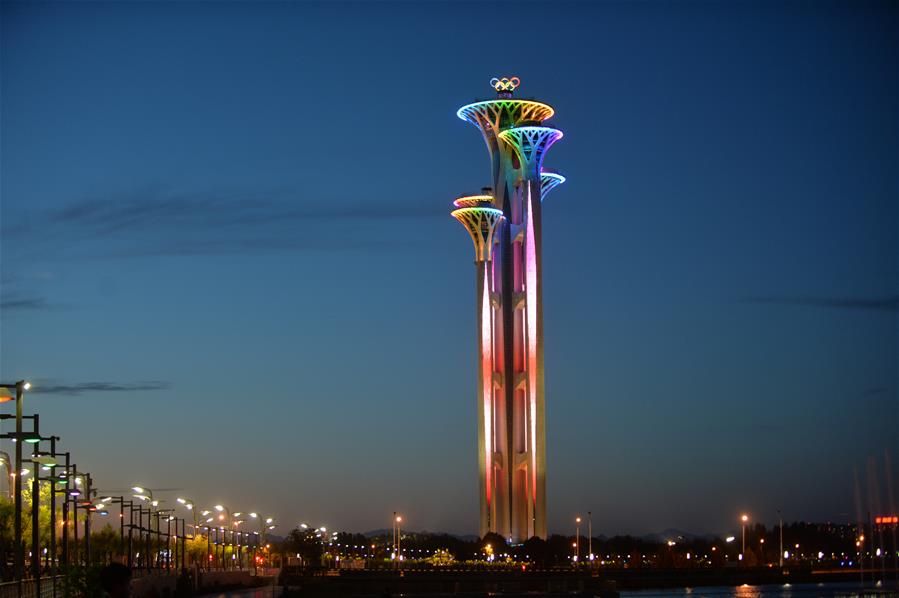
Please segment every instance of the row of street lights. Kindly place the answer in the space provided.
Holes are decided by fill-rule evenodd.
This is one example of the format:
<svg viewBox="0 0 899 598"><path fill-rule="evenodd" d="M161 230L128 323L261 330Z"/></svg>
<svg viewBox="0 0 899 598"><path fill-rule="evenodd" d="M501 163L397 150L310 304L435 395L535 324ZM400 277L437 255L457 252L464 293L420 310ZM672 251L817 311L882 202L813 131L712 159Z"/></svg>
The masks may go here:
<svg viewBox="0 0 899 598"><path fill-rule="evenodd" d="M207 552L213 561L212 543L211 537L214 532L216 538L215 545L220 545L222 553L221 560L223 568L225 564L225 545L236 547L237 554L232 556L232 561L237 559L238 565L242 567L241 547L253 548L252 559L255 571L258 565L258 560L255 553L258 547L266 545L266 534L277 527L273 517L261 515L254 511L245 514L241 511L233 512L226 505L216 504L210 509L202 510L196 506L196 501L188 498L178 497L177 502L192 513L194 522L193 526L195 538L202 528L206 530L207 544ZM258 525L258 531L244 532L239 529L240 525L248 522L244 515ZM248 543L252 535L256 535L256 542L252 544ZM245 535L247 543L240 543ZM135 486L134 490L141 489Z"/></svg>
<svg viewBox="0 0 899 598"><path fill-rule="evenodd" d="M85 534L84 559L87 564L91 559L90 532L91 514L102 509L92 502L93 492L91 474L78 471L77 465L72 462L70 452L57 452L58 436L41 436L39 414L23 415L25 394L32 387L29 382L21 380L11 384L0 384L0 403L15 401L15 415L0 414L0 421L15 418L15 432L0 436L4 439L10 439L15 445L15 458L13 464L6 453L0 453L0 464L6 468L14 505L14 576L20 596L25 575L25 543L23 537L23 478L31 474L31 543L30 564L35 593L40 594L42 567L42 554L46 556L46 568L55 575L59 563L69 564L70 560L69 540L70 510L73 509L74 562L80 562L78 532L78 510L85 510L84 530ZM49 547L42 551L40 544L40 498L41 482L50 482L50 522ZM62 513L62 556L58 559L56 542L57 536L57 494L63 494ZM27 460L23 456L24 444L32 445L32 453ZM23 420L32 421L32 432L23 432ZM49 451L41 449L41 442L50 442ZM25 467L25 463L32 464L32 471ZM44 477L40 472L48 472Z"/></svg>
<svg viewBox="0 0 899 598"><path fill-rule="evenodd" d="M575 533L575 539L572 545L574 552L572 561L576 564L580 559L580 525L583 519L578 515L575 519L576 528ZM591 562L595 560L595 556L592 550L592 512L588 511L587 526L588 524L588 552L587 559ZM746 525L749 520L749 516L743 512L740 517L742 532L742 549L739 560L743 560L746 549ZM780 564L783 567L783 522L781 517L779 523L781 551ZM764 538L760 541L764 544ZM780 516L780 511L777 512Z"/></svg>
<svg viewBox="0 0 899 598"><path fill-rule="evenodd" d="M576 565L580 558L580 525L582 521L581 517L578 515L575 519L576 526L575 541L573 545L574 550L573 561ZM592 563L595 559L592 549L592 512L588 510L588 538L588 560Z"/></svg>
<svg viewBox="0 0 899 598"><path fill-rule="evenodd" d="M154 534L159 542L163 536L167 539L164 559L158 555L156 561L170 569L173 563L171 542L175 539L175 551L180 553L181 566L185 563L187 533L185 520L175 516L175 509L161 509L151 489L138 486L132 488L134 501L122 496L107 496L95 502L96 491L89 473L79 471L69 452L57 452L58 436L40 436L40 415L23 415L25 394L33 387L29 382L22 380L9 384L0 384L0 403L15 401L15 415L0 414L0 420L15 418L15 432L0 436L15 443L15 460L0 450L0 466L6 467L10 495L14 502L14 575L20 594L25 573L25 543L23 537L23 478L32 473L24 464L33 464L31 492L31 572L36 592L40 593L42 555L45 555L47 569L55 575L59 564L80 563L83 557L79 552L79 511L84 511L84 564L91 564L91 514L107 515L110 504L118 504L120 521L120 549L129 566L134 566L137 556L148 569L154 565L151 555L151 538ZM221 521L227 513L231 545L237 540L238 551L245 546L255 549L265 541L266 532L275 528L273 519L254 512L247 514L259 527L259 531L245 532L234 529L244 522L240 513L232 513L222 505L215 505ZM50 482L50 529L48 549L41 550L39 518L41 482ZM211 516L201 528L198 512L192 500L178 498L178 503L192 512L194 521L192 537L196 538L204 528L208 536L215 532L217 547L221 531L222 556L224 561L225 530L222 525L217 529L207 524L215 522ZM62 494L62 554L57 556L57 494ZM29 460L23 457L24 444L33 446ZM138 531L137 546L145 548L142 559L139 547L135 553L134 530ZM23 420L33 421L31 432L23 431ZM74 550L70 552L69 539L70 526L74 534ZM41 442L50 442L49 451L42 450ZM125 527L129 530L127 546L125 540ZM128 524L124 522L126 508L128 512ZM211 515L212 511L202 511L203 516ZM251 542L251 536L256 536L257 542Z"/></svg>

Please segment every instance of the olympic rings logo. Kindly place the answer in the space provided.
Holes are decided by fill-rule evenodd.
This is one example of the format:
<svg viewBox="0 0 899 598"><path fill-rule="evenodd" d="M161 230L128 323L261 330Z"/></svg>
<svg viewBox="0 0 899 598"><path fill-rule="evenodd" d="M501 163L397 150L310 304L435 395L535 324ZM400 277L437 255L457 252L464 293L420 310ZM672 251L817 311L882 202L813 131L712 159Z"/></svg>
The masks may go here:
<svg viewBox="0 0 899 598"><path fill-rule="evenodd" d="M520 84L520 79L517 77L512 77L510 78L492 78L490 81L490 85L497 91L514 91Z"/></svg>

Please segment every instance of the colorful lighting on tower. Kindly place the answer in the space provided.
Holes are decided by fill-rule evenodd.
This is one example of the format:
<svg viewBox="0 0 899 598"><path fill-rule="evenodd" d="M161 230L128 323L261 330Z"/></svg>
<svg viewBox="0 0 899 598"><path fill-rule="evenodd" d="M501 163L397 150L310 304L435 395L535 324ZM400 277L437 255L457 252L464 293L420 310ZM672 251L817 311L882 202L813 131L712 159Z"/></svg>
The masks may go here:
<svg viewBox="0 0 899 598"><path fill-rule="evenodd" d="M516 77L492 79L490 83L498 97L462 106L456 115L479 128L486 143L491 160L492 186L479 195L456 198L452 215L464 225L475 245L479 366L478 379L478 422L480 497L480 536L493 532L517 542L536 536L546 539L545 442L542 293L542 232L541 201L544 195L566 180L562 175L542 169L546 151L563 136L561 131L542 124L555 113L548 104L511 97L522 82Z"/></svg>

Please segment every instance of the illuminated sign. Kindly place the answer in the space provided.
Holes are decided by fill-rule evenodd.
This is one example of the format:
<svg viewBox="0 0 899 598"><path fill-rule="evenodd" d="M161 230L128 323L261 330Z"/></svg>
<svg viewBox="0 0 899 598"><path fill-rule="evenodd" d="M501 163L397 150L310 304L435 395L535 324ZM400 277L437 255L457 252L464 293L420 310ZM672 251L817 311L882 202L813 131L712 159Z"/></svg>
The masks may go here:
<svg viewBox="0 0 899 598"><path fill-rule="evenodd" d="M506 91L514 91L520 84L520 79L517 77L513 77L509 78L493 78L490 80L490 84L497 92Z"/></svg>

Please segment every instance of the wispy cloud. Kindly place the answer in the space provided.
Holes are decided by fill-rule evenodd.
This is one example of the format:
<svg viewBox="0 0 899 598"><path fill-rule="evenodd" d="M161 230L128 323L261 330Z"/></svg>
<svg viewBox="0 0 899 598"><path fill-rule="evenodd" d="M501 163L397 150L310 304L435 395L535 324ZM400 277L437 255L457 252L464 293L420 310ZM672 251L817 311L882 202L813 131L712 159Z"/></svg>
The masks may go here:
<svg viewBox="0 0 899 598"><path fill-rule="evenodd" d="M283 251L350 250L379 250L406 247L415 242L414 235L404 235L402 243L397 241L392 221L407 221L446 217L445 202L422 201L416 197L361 200L329 197L309 199L287 192L261 194L219 193L202 194L151 189L121 195L83 198L52 210L31 214L20 222L8 222L3 234L23 239L30 247L70 258L186 256Z"/></svg>
<svg viewBox="0 0 899 598"><path fill-rule="evenodd" d="M0 298L0 311L15 310L30 311L43 310L51 308L45 298L36 296L30 296L12 295Z"/></svg>
<svg viewBox="0 0 899 598"><path fill-rule="evenodd" d="M168 382L155 381L147 381L132 383L98 382L90 382L70 384L61 384L43 383L37 381L30 392L38 394L51 394L77 396L88 393L123 392L141 392L165 390L171 387Z"/></svg>
<svg viewBox="0 0 899 598"><path fill-rule="evenodd" d="M772 296L750 297L744 300L749 303L763 303L839 309L864 310L869 310L891 312L899 312L899 295L881 297L792 297Z"/></svg>
<svg viewBox="0 0 899 598"><path fill-rule="evenodd" d="M199 194L148 190L121 195L82 198L28 220L33 223L38 220L42 231L47 226L74 229L82 235L100 235L109 236L153 229L164 230L217 230L223 227L254 227L275 223L306 221L312 222L321 221L413 219L445 216L445 205L439 203L397 199L377 200L318 198L310 200L287 193L250 194L218 193ZM26 235L36 228L17 223L3 231L7 235Z"/></svg>

